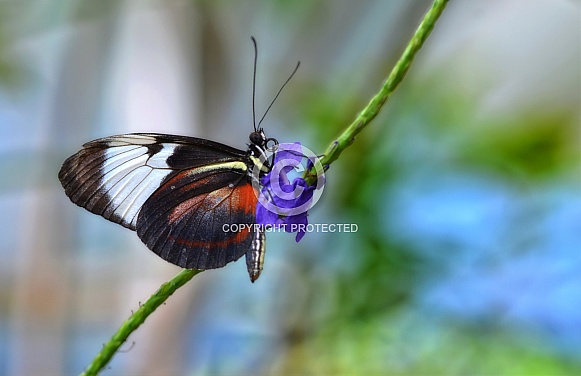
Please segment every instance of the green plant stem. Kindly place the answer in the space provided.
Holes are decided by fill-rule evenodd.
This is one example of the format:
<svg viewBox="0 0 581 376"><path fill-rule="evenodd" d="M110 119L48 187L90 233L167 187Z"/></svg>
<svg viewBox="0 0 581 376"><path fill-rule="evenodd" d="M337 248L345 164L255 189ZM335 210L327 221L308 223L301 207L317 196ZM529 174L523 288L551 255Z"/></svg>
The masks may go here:
<svg viewBox="0 0 581 376"><path fill-rule="evenodd" d="M136 330L145 320L152 313L172 295L175 291L201 272L201 270L189 269L184 269L169 281L161 285L161 287L124 322L110 340L106 343L98 354L87 368L82 374L84 376L97 375L99 371L103 369L126 340L132 332Z"/></svg>
<svg viewBox="0 0 581 376"><path fill-rule="evenodd" d="M368 104L357 116L353 121L342 133L339 137L328 146L320 161L323 166L328 166L339 157L342 152L354 142L355 136L365 128L377 115L390 96L401 82L405 76L409 69L415 56L420 49L432 30L434 26L447 4L449 0L435 0L411 39L402 55L392 70L379 92L372 98ZM316 179L316 174L314 169L308 172L307 182L312 185Z"/></svg>

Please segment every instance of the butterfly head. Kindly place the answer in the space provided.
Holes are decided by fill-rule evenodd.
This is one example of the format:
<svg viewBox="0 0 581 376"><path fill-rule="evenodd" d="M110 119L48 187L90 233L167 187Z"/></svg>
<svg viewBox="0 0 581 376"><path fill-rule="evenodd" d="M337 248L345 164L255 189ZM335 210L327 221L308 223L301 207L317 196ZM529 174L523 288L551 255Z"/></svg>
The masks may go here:
<svg viewBox="0 0 581 376"><path fill-rule="evenodd" d="M254 145L261 147L265 147L266 146L267 138L263 130L259 129L258 131L253 131L255 132L250 133L249 138L250 142Z"/></svg>
<svg viewBox="0 0 581 376"><path fill-rule="evenodd" d="M255 146L262 150L265 150L273 147L274 146L278 145L278 141L274 138L268 138L264 132L264 131L261 127L260 129L249 134L249 138L251 145Z"/></svg>

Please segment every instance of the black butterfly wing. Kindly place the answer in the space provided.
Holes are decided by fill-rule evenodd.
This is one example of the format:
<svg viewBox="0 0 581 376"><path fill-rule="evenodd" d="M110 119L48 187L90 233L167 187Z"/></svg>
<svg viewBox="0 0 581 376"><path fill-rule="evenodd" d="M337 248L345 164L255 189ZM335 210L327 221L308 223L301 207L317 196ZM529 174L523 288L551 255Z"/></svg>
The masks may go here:
<svg viewBox="0 0 581 376"><path fill-rule="evenodd" d="M214 163L239 160L245 156L244 152L221 144L198 138L155 134L129 134L103 138L86 143L81 150L66 160L59 173L59 178L67 196L76 204L92 212L132 230L136 229L137 216L143 204L163 182L180 171Z"/></svg>
<svg viewBox="0 0 581 376"><path fill-rule="evenodd" d="M166 260L184 268L205 269L219 268L241 257L250 249L255 229L245 225L242 231L230 231L234 224L254 225L257 199L254 190L247 177L245 164L238 162L209 165L203 168L186 170L174 176L162 185L144 204L137 221L137 233L141 240L153 251Z"/></svg>
<svg viewBox="0 0 581 376"><path fill-rule="evenodd" d="M246 253L252 241L250 230L237 233L223 232L222 223L255 223L256 199L247 175L246 153L219 143L197 138L156 134L128 134L99 139L85 144L83 149L65 161L59 173L59 178L68 197L76 204L109 220L136 231L147 246L166 260L182 267L205 269L220 267Z"/></svg>

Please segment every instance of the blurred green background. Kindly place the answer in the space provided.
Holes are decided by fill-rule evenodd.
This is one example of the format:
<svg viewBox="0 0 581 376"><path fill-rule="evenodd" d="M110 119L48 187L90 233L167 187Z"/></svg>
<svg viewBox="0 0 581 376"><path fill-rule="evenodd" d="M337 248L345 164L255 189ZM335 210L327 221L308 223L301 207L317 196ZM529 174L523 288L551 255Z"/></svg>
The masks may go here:
<svg viewBox="0 0 581 376"><path fill-rule="evenodd" d="M310 213L310 223L354 223L357 233L309 233L298 245L291 234L269 233L264 275L254 284L249 283L243 260L197 276L148 319L110 363L106 375L581 375L581 197L580 192L581 4L573 0L451 1L404 81L380 115L328 171L324 197ZM159 132L204 137L244 149L252 126L251 97L253 51L250 35L259 41L257 107L260 115L299 59L302 66L263 123L268 135L282 142L298 141L320 154L381 86L431 2L398 0L230 1L104 1L1 1L0 8L0 375L79 374L126 317L162 283L180 271L152 254L131 232L70 204L56 178L62 161L90 139L129 132Z"/></svg>

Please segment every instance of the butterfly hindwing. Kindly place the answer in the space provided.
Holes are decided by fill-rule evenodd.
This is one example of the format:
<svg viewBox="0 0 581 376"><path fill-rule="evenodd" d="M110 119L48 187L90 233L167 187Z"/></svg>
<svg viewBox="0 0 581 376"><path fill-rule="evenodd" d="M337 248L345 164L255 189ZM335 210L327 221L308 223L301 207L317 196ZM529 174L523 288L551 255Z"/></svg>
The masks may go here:
<svg viewBox="0 0 581 376"><path fill-rule="evenodd" d="M185 268L206 269L219 268L239 258L247 252L253 239L253 233L249 227L241 231L230 232L229 224L255 224L255 211L257 199L252 186L248 181L244 165L226 165L214 164L212 169L195 169L182 171L164 183L144 204L137 222L137 233L141 240L153 251L165 260Z"/></svg>

